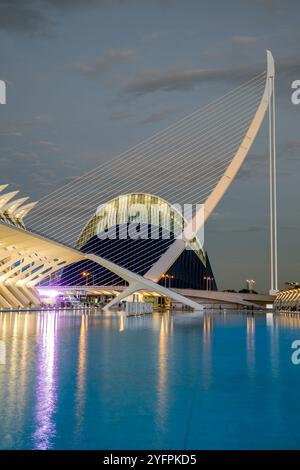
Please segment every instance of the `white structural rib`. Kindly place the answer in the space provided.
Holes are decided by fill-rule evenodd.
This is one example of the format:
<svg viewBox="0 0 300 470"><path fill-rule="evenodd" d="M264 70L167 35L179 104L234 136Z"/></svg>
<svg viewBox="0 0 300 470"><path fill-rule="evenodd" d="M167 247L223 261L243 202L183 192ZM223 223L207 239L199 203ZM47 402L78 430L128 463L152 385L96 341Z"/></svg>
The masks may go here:
<svg viewBox="0 0 300 470"><path fill-rule="evenodd" d="M204 205L204 216L202 219L202 223L206 222L208 218L222 198L224 194L232 182L238 172L248 153L260 128L269 105L271 96L273 91L270 85L270 78L274 77L274 60L270 51L267 51L267 73L266 82L263 95L259 105L251 123L240 146L220 180L212 192L208 197ZM157 282L166 271L170 268L186 247L190 239L183 237L183 240L177 240L172 244L155 264L149 270L144 277ZM196 216L187 227L185 231L186 234L192 232L197 233L201 227L199 225L199 219L201 223L201 217Z"/></svg>
<svg viewBox="0 0 300 470"><path fill-rule="evenodd" d="M2 212L3 207L17 194L18 194L19 191L12 191L8 193L6 193L0 196L0 209Z"/></svg>
<svg viewBox="0 0 300 470"><path fill-rule="evenodd" d="M24 218L38 203L39 202L35 201L22 206L17 209L14 213L14 217L20 221L22 222Z"/></svg>
<svg viewBox="0 0 300 470"><path fill-rule="evenodd" d="M1 185L0 186L0 192L1 192L6 188L8 187L8 184L3 184Z"/></svg>
<svg viewBox="0 0 300 470"><path fill-rule="evenodd" d="M2 211L12 216L18 207L19 207L30 198L28 197L24 197L12 201L5 205L2 209Z"/></svg>

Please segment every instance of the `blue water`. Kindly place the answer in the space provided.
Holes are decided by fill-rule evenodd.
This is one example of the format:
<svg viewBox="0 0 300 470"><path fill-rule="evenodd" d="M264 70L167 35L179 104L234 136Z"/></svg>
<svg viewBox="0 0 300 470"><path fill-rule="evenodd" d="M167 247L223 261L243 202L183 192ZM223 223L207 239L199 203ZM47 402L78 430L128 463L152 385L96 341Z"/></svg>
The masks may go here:
<svg viewBox="0 0 300 470"><path fill-rule="evenodd" d="M203 315L190 313L156 314L135 318L124 318L118 314L74 313L0 313L0 338L6 346L6 364L0 365L0 449L7 449L280 449L300 448L300 367L291 363L291 342L300 338L300 318L278 316L250 315L217 311Z"/></svg>

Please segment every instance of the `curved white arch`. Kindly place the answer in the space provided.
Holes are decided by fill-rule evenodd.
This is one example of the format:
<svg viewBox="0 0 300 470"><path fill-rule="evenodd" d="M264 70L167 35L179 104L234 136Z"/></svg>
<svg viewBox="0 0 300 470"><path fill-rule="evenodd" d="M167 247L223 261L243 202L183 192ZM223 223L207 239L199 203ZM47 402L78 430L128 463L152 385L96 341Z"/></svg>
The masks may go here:
<svg viewBox="0 0 300 470"><path fill-rule="evenodd" d="M205 202L204 207L204 216L202 220L196 215L187 227L184 233L198 232L200 228L199 222L205 223L208 218L222 198L224 194L232 182L245 159L255 139L263 121L266 112L273 92L273 86L272 82L275 72L274 60L271 52L267 49L267 70L265 88L259 105L240 146L220 180ZM157 282L160 278L172 265L184 250L189 240L187 238L184 240L176 240L161 257L148 271L143 277Z"/></svg>
<svg viewBox="0 0 300 470"><path fill-rule="evenodd" d="M273 92L270 80L274 75L275 70L273 57L270 51L267 49L267 71L266 82L264 92L260 103L244 138L240 146L228 167L219 182L205 202L204 209L204 222L206 221L223 196L238 172L248 153L255 139L260 128L269 105L270 98Z"/></svg>

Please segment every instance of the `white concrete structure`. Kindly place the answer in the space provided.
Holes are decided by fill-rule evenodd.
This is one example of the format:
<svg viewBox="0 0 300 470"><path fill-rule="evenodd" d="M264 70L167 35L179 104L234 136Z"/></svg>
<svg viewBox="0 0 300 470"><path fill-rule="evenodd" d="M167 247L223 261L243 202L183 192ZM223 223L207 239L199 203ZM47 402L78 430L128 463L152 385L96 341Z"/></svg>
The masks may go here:
<svg viewBox="0 0 300 470"><path fill-rule="evenodd" d="M119 301L142 289L156 292L197 310L201 310L202 306L196 302L140 276L96 255L84 253L49 240L16 227L6 225L0 222L0 308L23 308L32 305L38 306L40 303L35 286L52 272L56 271L69 264L88 259L100 264L124 279L131 285L130 294L119 295Z"/></svg>

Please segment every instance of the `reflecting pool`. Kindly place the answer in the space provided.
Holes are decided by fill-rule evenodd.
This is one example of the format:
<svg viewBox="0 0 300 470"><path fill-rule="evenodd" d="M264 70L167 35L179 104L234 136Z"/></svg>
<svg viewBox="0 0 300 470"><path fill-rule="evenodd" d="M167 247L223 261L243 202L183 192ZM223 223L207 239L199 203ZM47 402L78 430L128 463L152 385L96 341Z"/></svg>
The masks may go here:
<svg viewBox="0 0 300 470"><path fill-rule="evenodd" d="M107 314L92 312L0 313L0 337L2 348L0 360L0 449L250 449L254 448L283 449L300 449L300 399L300 366L293 365L291 343L300 338L300 317L294 317L224 311L200 313L163 313L127 318L117 313Z"/></svg>

